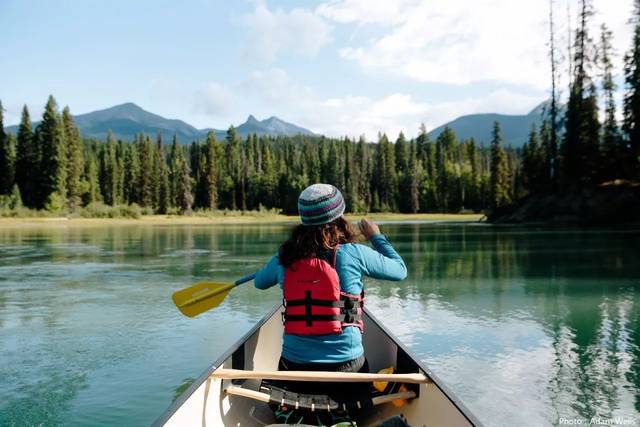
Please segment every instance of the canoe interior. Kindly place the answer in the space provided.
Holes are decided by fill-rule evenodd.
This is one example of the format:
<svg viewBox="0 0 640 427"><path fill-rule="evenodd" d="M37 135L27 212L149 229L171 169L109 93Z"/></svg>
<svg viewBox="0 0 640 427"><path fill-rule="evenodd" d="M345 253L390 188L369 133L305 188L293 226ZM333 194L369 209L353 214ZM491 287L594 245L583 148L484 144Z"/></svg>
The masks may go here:
<svg viewBox="0 0 640 427"><path fill-rule="evenodd" d="M209 375L219 367L249 370L276 370L281 351L283 330L281 318L281 307L275 307L267 316L197 380L174 402L172 406L154 425L159 426L224 426L245 427L262 426L271 422L271 412L266 404L243 397L226 395L223 389L232 383L228 380L210 379ZM399 373L423 372L435 382L410 386L419 396L398 409L393 404L384 404L373 408L364 419L359 420L358 426L377 426L381 421L402 413L411 427L432 426L477 426L481 425L457 399L443 386L439 380L417 362L375 319L366 311L365 318L364 348L372 373L393 365ZM234 380L233 385L241 385L242 381Z"/></svg>

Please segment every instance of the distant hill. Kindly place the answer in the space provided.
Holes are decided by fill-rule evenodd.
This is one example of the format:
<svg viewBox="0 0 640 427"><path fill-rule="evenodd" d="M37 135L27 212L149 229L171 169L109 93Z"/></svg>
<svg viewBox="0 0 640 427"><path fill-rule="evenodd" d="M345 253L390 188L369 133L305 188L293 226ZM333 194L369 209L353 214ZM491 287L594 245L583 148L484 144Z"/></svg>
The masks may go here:
<svg viewBox="0 0 640 427"><path fill-rule="evenodd" d="M436 128L429 133L430 138L435 139L444 131L445 127L451 128L459 139L466 139L473 138L479 143L489 144L492 138L493 123L496 121L500 122L503 140L505 144L514 147L522 147L527 140L532 124L539 126L542 122L545 116L549 114L550 101L545 101L536 107L526 115L509 115L489 113L490 114L475 114L462 116L454 120ZM560 106L559 113L559 118L562 118L564 114L564 109Z"/></svg>
<svg viewBox="0 0 640 427"><path fill-rule="evenodd" d="M128 140L133 140L136 134L142 131L152 136L160 133L165 141L170 141L174 134L178 136L179 140L183 143L189 143L194 140L204 139L209 131L214 131L218 139L222 139L226 134L226 130L208 129L198 129L183 121L174 119L168 119L145 110L133 103L125 103L113 107L84 114L74 116L75 121L83 136L91 138L105 139L110 129L117 139ZM284 135L289 136L298 134L313 135L313 132L275 117L260 121L251 115L246 122L236 127L237 132L241 138L251 134L279 136ZM17 132L17 126L10 126L6 128L7 132Z"/></svg>
<svg viewBox="0 0 640 427"><path fill-rule="evenodd" d="M204 139L209 131L213 131L218 139L224 139L227 129L215 129L211 128L199 129L183 121L175 119L168 119L145 110L133 103L125 103L105 109L74 116L75 121L84 137L105 140L110 129L117 139L133 140L136 134L142 131L149 135L155 136L159 132L165 141L170 141L175 133L182 144L187 144L194 140ZM429 132L430 139L436 139L447 126L454 130L459 139L473 138L479 143L490 144L494 120L500 122L505 145L520 147L527 141L532 124L540 125L549 108L549 102L545 101L526 115L476 114L462 116ZM250 134L278 136L316 135L309 130L273 117L261 121L250 115L245 122L236 127L237 134L243 138ZM17 132L17 125L6 127L7 132ZM560 119L565 113L561 107L559 114Z"/></svg>

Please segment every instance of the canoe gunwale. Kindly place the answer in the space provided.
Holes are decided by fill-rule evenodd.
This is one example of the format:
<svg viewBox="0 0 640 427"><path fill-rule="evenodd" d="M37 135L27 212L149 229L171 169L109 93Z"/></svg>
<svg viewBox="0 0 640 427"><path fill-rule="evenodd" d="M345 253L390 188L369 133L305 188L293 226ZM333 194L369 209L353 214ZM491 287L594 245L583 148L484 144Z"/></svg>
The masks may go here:
<svg viewBox="0 0 640 427"><path fill-rule="evenodd" d="M174 400L169 408L159 417L155 421L151 427L162 427L203 383L212 377L212 373L218 368L240 348L244 345L247 340L253 335L282 307L282 303L279 302L272 307L253 327L232 345L205 370L179 397ZM426 366L422 363L420 359L389 331L366 307L364 312L398 348L405 352L460 413L468 420L470 424L476 427L483 427L483 424L476 417L448 387L444 385L443 381Z"/></svg>
<svg viewBox="0 0 640 427"><path fill-rule="evenodd" d="M230 357L255 333L280 309L282 303L278 303L271 308L252 328L232 345L206 369L204 373L199 376L178 398L174 400L169 408L159 417L153 422L152 427L162 427L174 414L191 396L202 384L210 378L212 373L226 361Z"/></svg>
<svg viewBox="0 0 640 427"><path fill-rule="evenodd" d="M478 420L477 418L448 387L444 385L443 381L436 375L409 349L390 331L365 307L364 311L371 319L387 336L390 339L412 359L429 379L473 426L478 427L484 427L483 423Z"/></svg>

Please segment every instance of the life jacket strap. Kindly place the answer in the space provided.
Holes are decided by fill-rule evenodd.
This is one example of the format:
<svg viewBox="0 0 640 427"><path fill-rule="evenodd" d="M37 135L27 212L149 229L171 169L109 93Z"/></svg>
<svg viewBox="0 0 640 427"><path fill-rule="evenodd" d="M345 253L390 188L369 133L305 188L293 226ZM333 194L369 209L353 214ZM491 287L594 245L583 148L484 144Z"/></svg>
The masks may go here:
<svg viewBox="0 0 640 427"><path fill-rule="evenodd" d="M347 313L340 315L319 315L315 314L309 315L290 315L283 312L283 317L285 321L303 321L307 322L308 326L314 321L339 321L342 323L354 323L362 321L362 315L358 314Z"/></svg>
<svg viewBox="0 0 640 427"><path fill-rule="evenodd" d="M363 308L363 301L362 296L352 296L342 293L340 301L331 301L311 298L311 291L306 291L304 299L291 300L287 301L283 299L285 310L283 314L283 322L302 321L306 322L306 326L311 327L314 321L339 321L344 324L354 324L362 321L362 315L358 312L358 308ZM312 306L333 307L340 308L340 315L330 315L312 314ZM287 307L305 306L305 313L293 315L287 313Z"/></svg>
<svg viewBox="0 0 640 427"><path fill-rule="evenodd" d="M344 300L338 301L332 301L316 299L312 298L308 300L306 299L290 300L288 301L284 300L284 306L287 307L303 306L307 305L307 302L310 301L312 305L316 306L331 307L344 308L346 305Z"/></svg>

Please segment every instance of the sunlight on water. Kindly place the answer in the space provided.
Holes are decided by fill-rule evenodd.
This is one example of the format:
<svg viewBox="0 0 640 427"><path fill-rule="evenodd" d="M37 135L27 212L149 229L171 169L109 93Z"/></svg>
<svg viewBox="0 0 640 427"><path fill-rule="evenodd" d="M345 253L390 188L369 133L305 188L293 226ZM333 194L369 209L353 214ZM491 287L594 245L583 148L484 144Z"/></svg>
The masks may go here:
<svg viewBox="0 0 640 427"><path fill-rule="evenodd" d="M409 277L404 283L367 281L367 306L443 380L479 418L489 426L557 424L559 418L625 415L640 418L640 230L567 230L412 223L383 225L383 230L408 263ZM0 425L148 425L166 409L175 396L282 297L276 288L262 293L248 286L235 289L220 307L195 319L183 318L171 303L171 292L203 279L231 280L256 270L274 253L287 230L285 226L136 226L65 229L2 229L0 237Z"/></svg>

